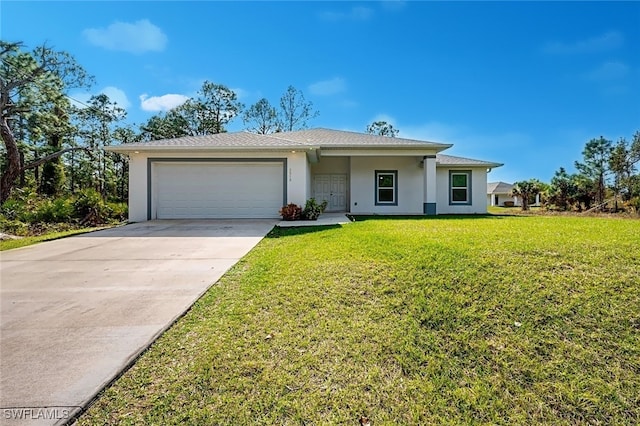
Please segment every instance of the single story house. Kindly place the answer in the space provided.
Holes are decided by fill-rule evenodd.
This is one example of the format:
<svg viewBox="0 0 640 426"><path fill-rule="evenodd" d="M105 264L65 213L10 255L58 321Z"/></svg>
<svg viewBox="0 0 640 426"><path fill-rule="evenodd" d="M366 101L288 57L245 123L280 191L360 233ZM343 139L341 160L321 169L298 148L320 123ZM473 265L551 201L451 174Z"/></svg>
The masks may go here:
<svg viewBox="0 0 640 426"><path fill-rule="evenodd" d="M357 214L405 215L466 214L487 213L486 187L488 171L502 164L440 154L453 145L319 128L264 135L245 132L227 133L125 144L107 147L109 151L129 155L129 221L182 218L277 218L281 207L289 203L304 205L309 198L328 202L327 211Z"/></svg>
<svg viewBox="0 0 640 426"><path fill-rule="evenodd" d="M520 206L521 204L519 197L513 196L511 194L512 189L513 185L508 183L502 182L491 182L487 184L487 201L488 205L493 206L505 206L506 201L509 205L511 202L513 206Z"/></svg>
<svg viewBox="0 0 640 426"><path fill-rule="evenodd" d="M487 203L491 206L505 206L505 202L507 202L507 206L522 206L522 200L520 196L512 196L511 193L514 185L503 182L491 182L487 184ZM535 206L540 206L540 195L536 193L535 202L531 204Z"/></svg>

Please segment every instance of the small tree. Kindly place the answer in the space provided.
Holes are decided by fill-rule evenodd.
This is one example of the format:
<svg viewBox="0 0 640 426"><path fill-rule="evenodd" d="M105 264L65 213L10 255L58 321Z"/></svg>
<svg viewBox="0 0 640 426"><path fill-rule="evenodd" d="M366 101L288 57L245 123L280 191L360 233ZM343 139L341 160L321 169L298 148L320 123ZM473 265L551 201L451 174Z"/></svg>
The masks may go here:
<svg viewBox="0 0 640 426"><path fill-rule="evenodd" d="M262 134L267 134L275 132L278 127L277 114L276 110L269 102L266 98L262 98L243 113L243 121L245 125L248 125L248 130L255 133Z"/></svg>
<svg viewBox="0 0 640 426"><path fill-rule="evenodd" d="M376 135L392 137L396 137L400 130L395 129L392 124L385 121L376 121L371 124L367 126L366 131L367 133Z"/></svg>
<svg viewBox="0 0 640 426"><path fill-rule="evenodd" d="M188 135L188 124L183 116L175 108L167 112L152 116L146 123L140 126L141 138L145 141L176 138L186 136Z"/></svg>
<svg viewBox="0 0 640 426"><path fill-rule="evenodd" d="M312 102L306 101L303 92L290 85L280 99L280 109L278 112L278 131L292 131L306 128L308 121L317 117L320 113L314 110Z"/></svg>
<svg viewBox="0 0 640 426"><path fill-rule="evenodd" d="M198 103L202 105L206 117L205 121L208 133L214 134L226 132L225 127L228 123L241 113L244 106L241 102L237 100L237 94L226 86L205 81L199 93Z"/></svg>
<svg viewBox="0 0 640 426"><path fill-rule="evenodd" d="M571 186L570 178L565 169L562 167L557 171L555 172L554 176L551 180L550 188L549 192L548 203L552 204L557 209L566 211L569 205L570 184Z"/></svg>
<svg viewBox="0 0 640 426"><path fill-rule="evenodd" d="M530 208L529 206L531 198L536 196L541 190L541 182L536 179L529 179L531 180L515 182L511 192L511 196L517 196L521 197L522 201L522 210L527 212Z"/></svg>
<svg viewBox="0 0 640 426"><path fill-rule="evenodd" d="M612 151L612 142L602 137L590 140L585 146L583 153L583 162L575 162L576 168L584 175L596 183L596 189L595 200L596 204L600 205L604 202L606 185L607 174L609 171L609 163Z"/></svg>

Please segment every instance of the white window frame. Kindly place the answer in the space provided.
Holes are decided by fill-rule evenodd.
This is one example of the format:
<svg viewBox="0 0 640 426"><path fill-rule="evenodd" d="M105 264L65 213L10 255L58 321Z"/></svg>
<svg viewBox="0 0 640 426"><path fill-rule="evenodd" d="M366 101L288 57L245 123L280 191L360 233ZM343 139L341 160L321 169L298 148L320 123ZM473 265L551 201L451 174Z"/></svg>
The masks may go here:
<svg viewBox="0 0 640 426"><path fill-rule="evenodd" d="M375 170L375 192L374 197L376 206L382 206L386 205L391 206L398 206L398 170ZM393 197L393 201L380 201L380 189L392 189ZM393 182L393 187L379 187L379 180L381 176L392 176Z"/></svg>
<svg viewBox="0 0 640 426"><path fill-rule="evenodd" d="M472 205L472 170L449 170L449 205ZM462 175L466 176L466 186L453 186L454 176L458 176ZM454 200L454 190L459 191L464 190L466 194L465 200Z"/></svg>

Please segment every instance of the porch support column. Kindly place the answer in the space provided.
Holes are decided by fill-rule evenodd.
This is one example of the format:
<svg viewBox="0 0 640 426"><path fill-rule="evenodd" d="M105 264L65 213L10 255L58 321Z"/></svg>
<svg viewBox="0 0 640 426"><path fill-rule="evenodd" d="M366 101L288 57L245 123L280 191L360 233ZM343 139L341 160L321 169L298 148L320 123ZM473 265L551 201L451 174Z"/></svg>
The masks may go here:
<svg viewBox="0 0 640 426"><path fill-rule="evenodd" d="M436 215L436 173L436 155L428 155L424 157L424 194L423 213L426 215Z"/></svg>

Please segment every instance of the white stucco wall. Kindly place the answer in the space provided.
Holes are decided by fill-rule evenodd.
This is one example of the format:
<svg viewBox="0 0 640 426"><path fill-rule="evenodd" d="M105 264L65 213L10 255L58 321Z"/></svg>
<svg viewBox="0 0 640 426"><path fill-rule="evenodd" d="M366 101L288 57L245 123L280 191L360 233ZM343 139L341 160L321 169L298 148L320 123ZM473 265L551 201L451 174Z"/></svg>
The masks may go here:
<svg viewBox="0 0 640 426"><path fill-rule="evenodd" d="M417 157L379 157L353 156L350 162L350 212L357 214L423 214L423 194L424 170L419 165L421 158ZM398 170L398 206L375 206L375 170Z"/></svg>
<svg viewBox="0 0 640 426"><path fill-rule="evenodd" d="M275 152L253 151L217 152L213 153L204 151L172 151L146 152L142 151L138 153L130 153L129 158L129 222L147 221L147 205L148 195L147 168L148 158L168 158L185 159L200 158L204 159L221 158L239 159L272 158L287 158L286 178L287 190L287 203L292 202L302 206L309 197L310 189L310 174L305 152L295 152L287 151Z"/></svg>
<svg viewBox="0 0 640 426"><path fill-rule="evenodd" d="M339 156L320 158L319 163L309 164L305 152L282 151L278 152L253 151L217 152L213 153L204 151L135 152L130 154L129 171L129 220L135 222L147 220L147 162L148 158L200 158L204 159L219 158L247 159L264 158L287 158L286 172L287 202L302 205L311 197L313 174L345 173L349 175L349 211L356 214L423 214L425 171L419 164L423 157L413 156ZM467 169L472 171L472 205L449 205L449 169L438 167L436 173L437 185L436 210L437 214L470 214L487 212L487 174L485 168ZM375 206L375 170L398 170L398 206Z"/></svg>
<svg viewBox="0 0 640 426"><path fill-rule="evenodd" d="M147 221L147 157L140 154L131 154L129 157L129 204L128 209L129 221L134 222Z"/></svg>
<svg viewBox="0 0 640 426"><path fill-rule="evenodd" d="M509 196L508 194L488 194L487 199L488 206L494 205L497 206L504 206L504 202L507 201L514 202L514 206L521 206L520 199L521 198L517 197ZM495 199L496 195L498 196L498 203L495 203Z"/></svg>
<svg viewBox="0 0 640 426"><path fill-rule="evenodd" d="M487 213L487 177L486 168L480 168L452 169L439 167L436 172L437 176L437 214L483 214ZM450 205L449 200L449 170L472 170L471 182L472 200L471 205Z"/></svg>
<svg viewBox="0 0 640 426"><path fill-rule="evenodd" d="M310 165L312 175L319 174L349 174L349 157L323 157L321 156L318 162Z"/></svg>
<svg viewBox="0 0 640 426"><path fill-rule="evenodd" d="M287 203L294 203L301 206L304 206L306 201L309 197L310 189L310 176L308 163L305 152L298 151L294 153L287 153L287 166L289 170L287 172L287 190L288 198Z"/></svg>

